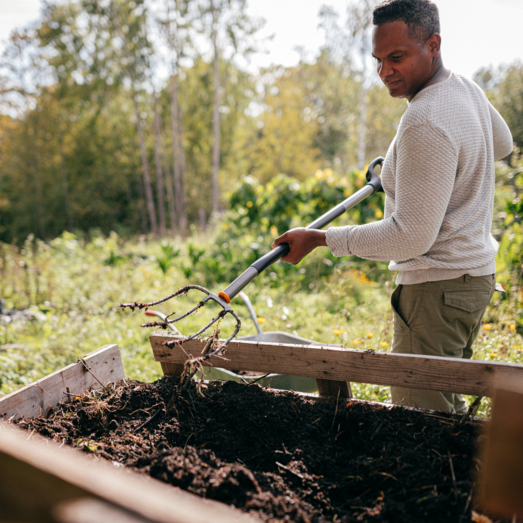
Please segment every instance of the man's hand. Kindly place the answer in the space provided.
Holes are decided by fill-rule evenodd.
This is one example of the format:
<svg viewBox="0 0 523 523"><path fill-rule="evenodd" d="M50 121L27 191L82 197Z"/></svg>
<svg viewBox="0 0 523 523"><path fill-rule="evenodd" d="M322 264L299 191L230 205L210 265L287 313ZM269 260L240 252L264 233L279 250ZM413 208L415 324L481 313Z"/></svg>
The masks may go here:
<svg viewBox="0 0 523 523"><path fill-rule="evenodd" d="M316 248L320 246L327 246L325 237L326 235L324 231L311 229L299 228L291 230L276 238L272 245L272 249L283 243L289 244L290 252L285 256L281 260L291 263L295 265Z"/></svg>

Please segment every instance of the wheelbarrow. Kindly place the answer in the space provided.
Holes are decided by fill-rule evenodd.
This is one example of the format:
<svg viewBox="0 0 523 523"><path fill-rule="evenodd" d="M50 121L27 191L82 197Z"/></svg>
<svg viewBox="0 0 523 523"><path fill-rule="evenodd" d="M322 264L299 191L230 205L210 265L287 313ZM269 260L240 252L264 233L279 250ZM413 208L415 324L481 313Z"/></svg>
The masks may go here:
<svg viewBox="0 0 523 523"><path fill-rule="evenodd" d="M211 379L222 379L226 376L236 381L247 381L251 382L258 381L263 385L270 384L273 388L306 392L313 392L317 391L321 394L329 392L323 386L325 380L317 380L310 378L283 375L274 373L259 375L255 375L251 373L244 374L239 371L233 371L217 367L206 370L206 376ZM241 291L237 296L242 300L258 333L238 337L239 340L256 341L302 345L320 345L318 342L293 334L282 331L273 331L263 332L256 313L251 301L245 292ZM161 312L154 310L146 310L145 315L152 317L157 317L164 321L168 317ZM353 397L349 382L340 393L346 397ZM183 335L172 323L168 323L168 329L179 335ZM341 344L321 344L322 346L341 347Z"/></svg>

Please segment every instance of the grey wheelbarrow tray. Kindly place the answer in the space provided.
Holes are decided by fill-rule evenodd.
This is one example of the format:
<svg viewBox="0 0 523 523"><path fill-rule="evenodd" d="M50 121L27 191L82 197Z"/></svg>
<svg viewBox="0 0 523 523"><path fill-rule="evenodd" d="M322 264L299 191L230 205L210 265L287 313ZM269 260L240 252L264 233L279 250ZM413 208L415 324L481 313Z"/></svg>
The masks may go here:
<svg viewBox="0 0 523 523"><path fill-rule="evenodd" d="M274 373L259 375L248 374L244 375L234 371L218 367L219 368L208 368L205 373L206 379L232 379L236 381L245 380L254 380L259 381L261 385L270 385L274 388L288 390L294 390L302 392L318 392L328 394L330 389L320 380L310 378L285 375ZM260 325L254 308L247 294L242 291L237 295L243 302L247 309L257 331L255 334L240 336L238 340L267 342L272 343L282 343L296 345L321 345L317 342L294 334L281 331L275 331L263 332ZM352 396L349 382L346 386L342 385L340 394L347 398ZM165 320L166 316L159 311L149 310L145 314ZM168 329L175 333L181 333L170 323ZM330 344L331 347L342 347L337 344Z"/></svg>

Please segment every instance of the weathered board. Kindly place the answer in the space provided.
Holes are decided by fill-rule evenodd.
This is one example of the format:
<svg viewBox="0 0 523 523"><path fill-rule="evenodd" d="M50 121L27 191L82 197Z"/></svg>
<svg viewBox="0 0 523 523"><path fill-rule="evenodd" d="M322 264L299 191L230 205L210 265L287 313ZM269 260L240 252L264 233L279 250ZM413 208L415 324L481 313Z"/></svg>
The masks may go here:
<svg viewBox="0 0 523 523"><path fill-rule="evenodd" d="M31 418L45 413L51 407L56 406L59 402L64 400L70 395L81 395L87 390L98 388L105 384L114 382L125 377L120 351L117 345L106 345L89 354L83 358L85 365L80 361L72 364L14 392L0 398L0 419L27 417ZM86 365L91 371L87 370Z"/></svg>
<svg viewBox="0 0 523 523"><path fill-rule="evenodd" d="M77 523L83 521L91 521L129 523L252 523L260 520L222 503L204 499L144 475L135 473L123 467L119 468L104 460L97 461L75 449L61 445L37 435L32 435L7 423L0 423L0 520L22 523Z"/></svg>
<svg viewBox="0 0 523 523"><path fill-rule="evenodd" d="M523 365L496 363L458 359L386 353L319 346L306 346L234 340L230 343L223 358L210 358L210 364L215 367L262 372L273 372L287 375L317 378L327 380L398 386L485 396L491 396L493 382L501 377L523 380ZM186 359L185 353L178 347L168 348L162 344L168 340L184 339L165 331L157 331L151 334L150 339L156 361L165 364L182 364ZM196 339L183 344L185 352L198 356L203 348L201 340Z"/></svg>

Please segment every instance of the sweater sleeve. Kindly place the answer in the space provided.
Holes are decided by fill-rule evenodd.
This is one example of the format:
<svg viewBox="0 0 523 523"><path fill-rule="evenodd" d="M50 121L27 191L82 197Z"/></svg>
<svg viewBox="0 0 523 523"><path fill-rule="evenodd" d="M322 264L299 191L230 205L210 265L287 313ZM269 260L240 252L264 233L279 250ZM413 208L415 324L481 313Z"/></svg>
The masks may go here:
<svg viewBox="0 0 523 523"><path fill-rule="evenodd" d="M382 221L358 226L334 227L328 229L326 236L326 243L335 256L354 255L367 259L387 261L404 261L425 254L435 242L443 221L453 189L457 171L458 155L449 137L444 131L430 123L424 123L409 127L403 134L397 144L396 166L395 209L391 215Z"/></svg>
<svg viewBox="0 0 523 523"><path fill-rule="evenodd" d="M513 141L510 129L503 118L495 108L489 102L489 107L492 125L494 149L494 158L496 161L506 157L513 151Z"/></svg>

